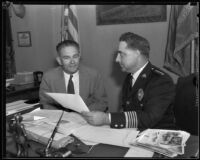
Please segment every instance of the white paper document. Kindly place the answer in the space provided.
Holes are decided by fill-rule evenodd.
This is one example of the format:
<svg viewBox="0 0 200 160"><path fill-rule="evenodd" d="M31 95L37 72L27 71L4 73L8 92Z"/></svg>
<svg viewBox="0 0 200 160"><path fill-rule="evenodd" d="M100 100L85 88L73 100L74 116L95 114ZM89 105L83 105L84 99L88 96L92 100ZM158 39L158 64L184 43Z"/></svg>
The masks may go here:
<svg viewBox="0 0 200 160"><path fill-rule="evenodd" d="M31 112L23 115L23 121L22 121L25 125L25 126L33 128L35 127L41 128L42 131L45 127L48 131L49 129L52 130L54 125L55 127L62 113L62 110L53 110L41 109L43 110L35 111ZM69 135L76 129L87 123L81 115L77 113L73 112L64 112L63 116L61 120L58 128L58 132L64 134L65 136ZM42 133L37 130L35 130L33 129L32 132L39 134L41 134Z"/></svg>
<svg viewBox="0 0 200 160"><path fill-rule="evenodd" d="M98 143L101 143L114 145L126 147L130 147L129 143L133 140L137 138L136 137L139 131L136 131L136 129L113 129L105 127L97 127L89 125L85 125L81 127L74 130L73 134L79 138L83 140L90 141ZM126 139L128 138L129 140Z"/></svg>
<svg viewBox="0 0 200 160"><path fill-rule="evenodd" d="M60 104L64 107L75 111L79 112L79 113L83 111L89 111L88 107L86 105L83 100L80 96L81 95L76 94L72 94L58 93L45 93L51 97Z"/></svg>
<svg viewBox="0 0 200 160"><path fill-rule="evenodd" d="M6 103L6 107L9 107L7 108L11 107L16 106L16 105L24 103L24 102L28 100L18 100L10 103Z"/></svg>
<svg viewBox="0 0 200 160"><path fill-rule="evenodd" d="M17 113L24 110L34 107L34 106L39 104L40 103L28 104L24 102L27 100L19 100L11 103L7 103L6 106L6 114L7 116L12 114Z"/></svg>
<svg viewBox="0 0 200 160"><path fill-rule="evenodd" d="M141 148L137 147L132 146L134 147L131 147L125 155L124 157L153 157L154 152Z"/></svg>

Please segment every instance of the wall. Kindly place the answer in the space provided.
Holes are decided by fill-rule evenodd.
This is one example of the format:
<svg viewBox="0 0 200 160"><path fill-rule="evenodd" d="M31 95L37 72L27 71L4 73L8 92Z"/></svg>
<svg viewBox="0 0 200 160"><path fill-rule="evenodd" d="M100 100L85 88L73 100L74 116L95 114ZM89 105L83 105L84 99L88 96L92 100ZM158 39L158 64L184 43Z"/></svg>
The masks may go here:
<svg viewBox="0 0 200 160"><path fill-rule="evenodd" d="M60 21L61 17L61 10L60 12L61 6L59 5L25 5L26 11L25 17L22 19L16 16L12 10L11 18L12 32L13 36L15 53L16 67L17 72L29 71L33 71L38 70L45 71L57 65L55 60L56 52L55 46L60 40L60 31L61 25ZM32 47L18 47L17 32L21 32L24 31L31 31L31 37Z"/></svg>
<svg viewBox="0 0 200 160"><path fill-rule="evenodd" d="M119 36L123 33L128 31L133 32L142 36L146 37L149 42L151 47L150 56L150 61L155 65L162 68L164 60L164 54L167 37L168 24L170 11L170 6L167 6L167 21L165 22L144 23L130 24L108 25L104 25L96 26L96 5L78 5L78 15L80 35L81 45L82 54L83 60L86 64L99 70L104 77L108 95L109 97L109 103L110 111L116 111L119 105L120 101L120 94L121 86L125 76L125 73L122 73L118 65L114 61L113 53L117 49ZM178 77L172 73L167 72L172 76L175 83Z"/></svg>
<svg viewBox="0 0 200 160"><path fill-rule="evenodd" d="M129 31L139 34L145 37L149 40L151 46L150 61L158 67L162 68L164 60L164 54L167 36L168 25L170 10L170 6L167 6L167 22L142 23L134 24L106 25L96 26L96 5L77 5L79 26L82 57L82 61L89 66L97 69L102 75L104 79L109 99L109 111L116 111L120 102L120 94L121 86L125 77L126 73L121 72L119 65L114 62L115 58L113 53L117 49L119 36L123 33ZM12 14L11 22L12 26L14 43L16 64L16 68L18 72L40 70L45 71L57 65L55 61L56 52L55 47L60 40L61 20L61 5L25 5L26 9L26 13L25 18L21 19ZM32 47L18 47L17 42L17 32L21 31L31 31ZM172 77L175 83L178 77L172 73L168 72Z"/></svg>

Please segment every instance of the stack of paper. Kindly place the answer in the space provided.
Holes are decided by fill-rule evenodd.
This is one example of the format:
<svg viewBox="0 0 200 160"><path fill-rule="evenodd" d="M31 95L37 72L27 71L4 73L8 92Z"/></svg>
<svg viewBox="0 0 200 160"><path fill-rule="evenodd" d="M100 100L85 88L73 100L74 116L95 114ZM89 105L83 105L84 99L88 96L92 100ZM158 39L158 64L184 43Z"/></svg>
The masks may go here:
<svg viewBox="0 0 200 160"><path fill-rule="evenodd" d="M119 146L130 147L129 143L134 140L135 140L137 135L139 131L135 129L112 129L108 126L101 126L97 127L89 125L85 120L79 113L71 112L64 112L63 116L61 120L57 131L56 136L52 145L54 148L63 147L66 143L65 138L71 134L73 134L80 139L88 144L88 143L93 144L101 143L115 145ZM31 112L23 115L23 119L22 123L25 125L25 129L27 132L28 137L39 142L46 144L48 139L50 138L50 133L52 133L54 128L55 127L62 112L61 110L47 110L43 109L38 111Z"/></svg>
<svg viewBox="0 0 200 160"><path fill-rule="evenodd" d="M6 106L6 115L14 114L15 113L28 109L33 107L38 104L40 103L28 104L24 102L28 100L19 100L11 103L7 103Z"/></svg>
<svg viewBox="0 0 200 160"><path fill-rule="evenodd" d="M174 157L178 155L179 153L180 155L184 154L184 149L186 142L188 139L190 135L190 134L184 131L167 130L153 129L148 129L143 132L140 135L136 140L131 143L133 145L142 147L161 154L165 155L169 157Z"/></svg>
<svg viewBox="0 0 200 160"><path fill-rule="evenodd" d="M26 132L27 132L28 138L46 145L48 141L60 117L62 113L62 110L50 110L42 109L44 110L34 111L23 115L23 119L22 123L24 124ZM58 129L53 140L52 147L57 148L64 147L68 142L69 135L75 130L85 124L86 124L86 121L77 113L68 112L64 112L63 116L58 127Z"/></svg>

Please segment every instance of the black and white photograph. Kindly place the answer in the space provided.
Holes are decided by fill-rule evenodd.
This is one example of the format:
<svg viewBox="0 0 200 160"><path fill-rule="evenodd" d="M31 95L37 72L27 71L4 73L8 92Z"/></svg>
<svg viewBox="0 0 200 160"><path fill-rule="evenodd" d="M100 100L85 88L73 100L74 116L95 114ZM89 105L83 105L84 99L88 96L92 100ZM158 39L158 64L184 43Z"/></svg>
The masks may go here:
<svg viewBox="0 0 200 160"><path fill-rule="evenodd" d="M18 39L18 46L21 47L30 47L31 45L31 36L30 32L26 31L28 32L19 32L17 33Z"/></svg>
<svg viewBox="0 0 200 160"><path fill-rule="evenodd" d="M199 2L174 2L169 3L163 2L156 3L122 2L104 2L89 1L85 3L73 1L54 1L50 2L36 1L32 2L22 1L8 1L2 1L2 77L2 147L2 158L8 159L19 158L25 159L44 158L80 158L87 159L102 158L106 159L115 158L143 158L147 159L166 158L180 159L199 158Z"/></svg>

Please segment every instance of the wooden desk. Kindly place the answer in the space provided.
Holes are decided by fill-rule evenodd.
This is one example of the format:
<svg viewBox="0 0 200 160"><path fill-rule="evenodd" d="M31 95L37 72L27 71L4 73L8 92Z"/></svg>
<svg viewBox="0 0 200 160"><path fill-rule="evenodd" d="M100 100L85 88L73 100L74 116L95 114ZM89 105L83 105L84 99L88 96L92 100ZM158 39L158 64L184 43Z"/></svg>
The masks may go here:
<svg viewBox="0 0 200 160"><path fill-rule="evenodd" d="M87 154L75 155L75 157L124 157L124 156L127 152L129 148L122 147L104 144L99 144L95 146L94 146L92 150ZM178 158L190 158L195 155L195 153L199 150L199 146L198 141L199 137L197 136L191 136L188 140L186 144L185 153L184 155L178 155L177 159ZM39 154L35 153L36 149L40 148L44 148L45 146L37 142L31 141L30 142L31 146L29 150L29 157L39 157ZM16 148L14 143L10 140L8 140L6 146L6 151L7 151L13 155L17 154L16 153ZM157 153L154 153L153 158L163 158L164 156Z"/></svg>
<svg viewBox="0 0 200 160"><path fill-rule="evenodd" d="M116 146L104 144L99 144L95 146L94 146L92 150L87 154L75 155L75 157L124 157L124 156L127 152L129 148ZM199 136L195 136L191 135L186 143L185 152L185 154L183 155L178 155L177 159L178 158L190 158L196 154L199 149ZM5 155L6 158L12 157L16 157L16 154L17 152L15 144L9 132L7 130L6 133L6 137L7 135L6 142L6 152L10 154ZM39 148L45 148L45 146L39 143L34 141L30 141L30 147L28 153L29 151L29 157L39 157L39 153L38 155L35 151ZM167 158L162 155L157 153L154 153L153 158ZM38 106L42 107L39 105L38 105ZM11 118L10 116L9 119Z"/></svg>
<svg viewBox="0 0 200 160"><path fill-rule="evenodd" d="M34 83L30 83L32 84L18 85L13 85L9 86L14 90L6 91L6 103L8 103L19 100L24 100L28 99L26 100L35 99L39 99L39 85L36 86Z"/></svg>

